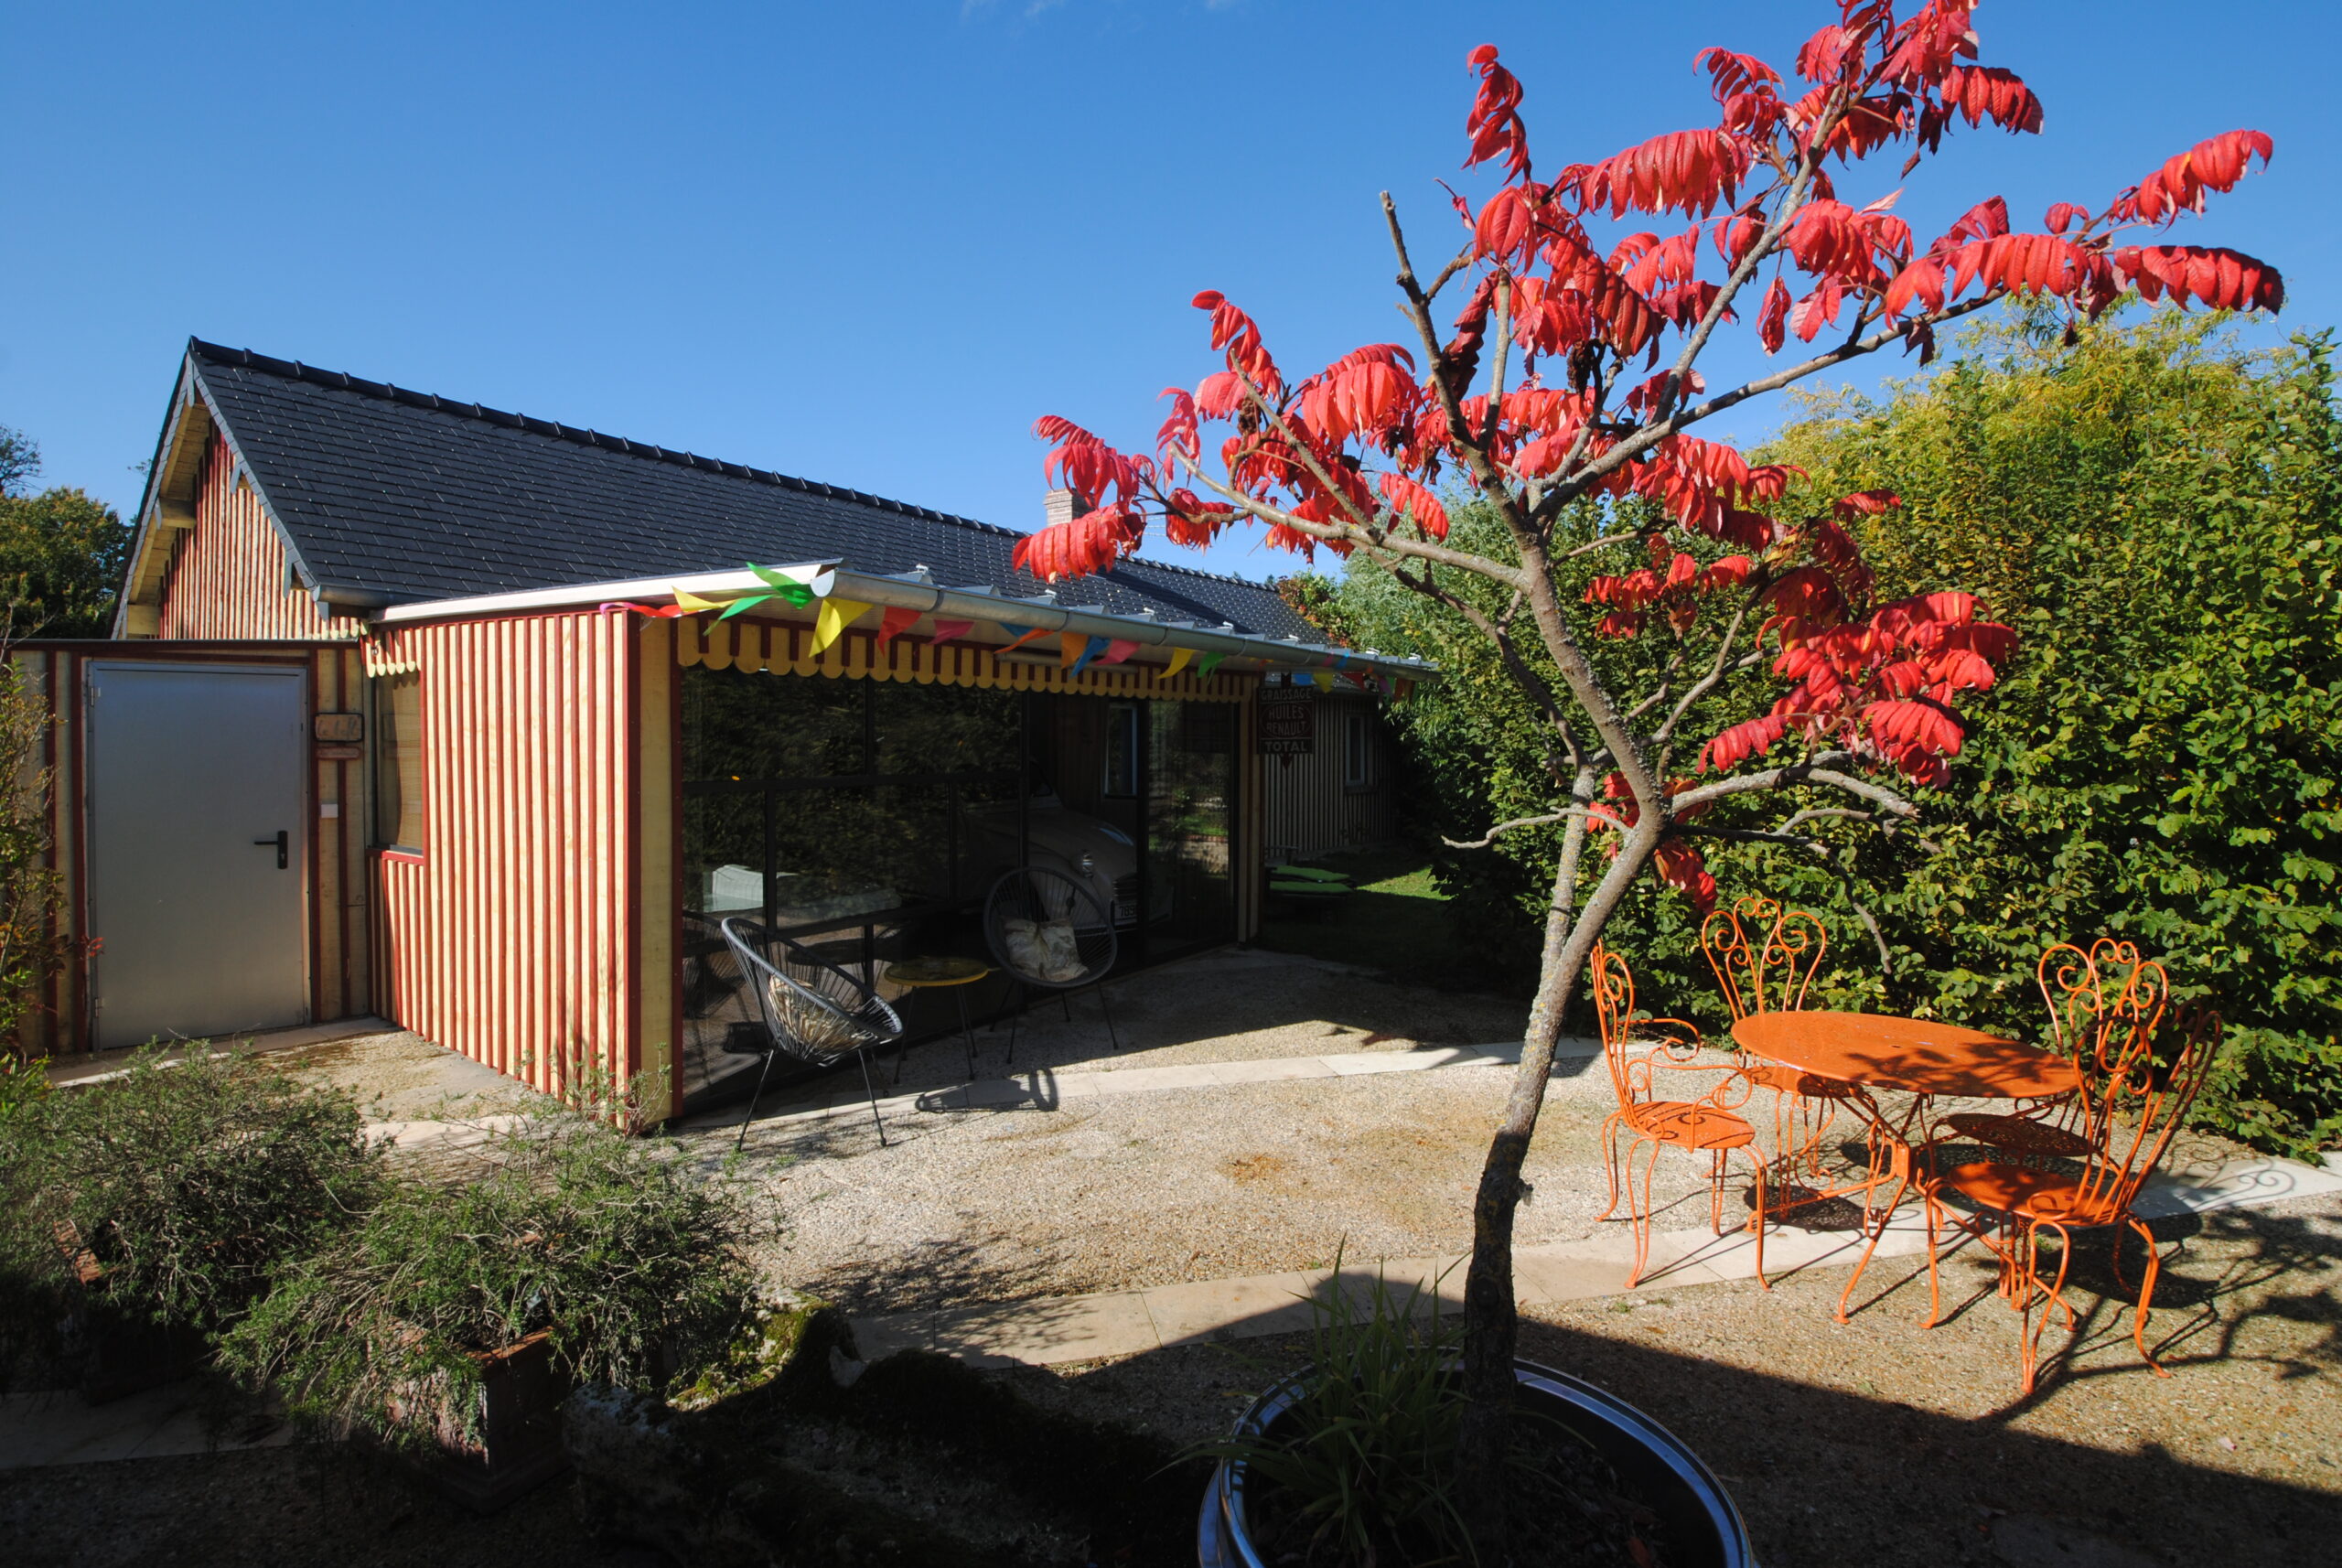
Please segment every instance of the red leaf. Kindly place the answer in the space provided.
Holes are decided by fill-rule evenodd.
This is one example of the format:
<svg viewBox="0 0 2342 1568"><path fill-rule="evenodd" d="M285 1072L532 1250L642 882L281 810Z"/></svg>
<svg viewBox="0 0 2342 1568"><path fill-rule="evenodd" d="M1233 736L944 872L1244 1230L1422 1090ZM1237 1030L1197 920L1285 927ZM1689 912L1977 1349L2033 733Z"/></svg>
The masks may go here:
<svg viewBox="0 0 2342 1568"><path fill-rule="evenodd" d="M1759 339L1767 354L1778 353L1785 342L1785 327L1792 298L1784 281L1776 276L1765 296L1758 322Z"/></svg>
<svg viewBox="0 0 2342 1568"><path fill-rule="evenodd" d="M1495 46L1483 44L1473 50L1466 59L1480 73L1480 85L1466 125L1471 146L1464 166L1468 168L1501 156L1509 179L1522 179L1529 174L1530 162L1525 126L1518 113L1523 93L1518 80L1498 63L1499 52Z"/></svg>
<svg viewBox="0 0 2342 1568"><path fill-rule="evenodd" d="M1415 480L1397 474L1384 473L1378 478L1380 494L1392 511L1410 516L1419 530L1432 538L1445 540L1448 532L1448 519L1441 501L1434 494Z"/></svg>

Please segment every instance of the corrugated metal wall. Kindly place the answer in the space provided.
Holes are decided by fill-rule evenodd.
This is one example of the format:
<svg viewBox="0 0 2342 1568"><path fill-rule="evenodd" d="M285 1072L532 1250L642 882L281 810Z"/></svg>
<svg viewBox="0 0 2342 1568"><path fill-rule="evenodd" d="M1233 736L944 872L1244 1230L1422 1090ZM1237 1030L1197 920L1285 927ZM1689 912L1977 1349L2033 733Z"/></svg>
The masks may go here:
<svg viewBox="0 0 2342 1568"><path fill-rule="evenodd" d="M1305 756L1261 758L1266 802L1266 848L1305 858L1342 851L1378 847L1394 842L1398 832L1391 737L1372 698L1334 692L1317 696L1314 752ZM1363 789L1345 787L1344 724L1349 714L1364 714L1370 720L1374 781Z"/></svg>
<svg viewBox="0 0 2342 1568"><path fill-rule="evenodd" d="M263 511L256 493L249 483L240 483L225 439L214 433L197 493L194 526L181 531L173 547L162 593L158 636L163 639L322 639L360 637L365 623L349 616L320 617L314 598L290 576L285 542Z"/></svg>
<svg viewBox="0 0 2342 1568"><path fill-rule="evenodd" d="M31 790L44 771L48 779L43 808L50 845L49 864L63 878L68 929L78 941L89 938L82 760L84 671L90 660L271 665L306 662L311 712L363 711L362 673L355 647L290 643L266 650L230 643L127 641L20 644L13 658L21 675L48 705L53 719L17 788ZM362 1015L371 1010L370 915L365 875L366 782L363 762L319 754L314 758L311 799L316 816L308 842L310 1015L314 1022ZM48 978L38 1007L19 1030L19 1045L31 1054L58 1056L86 1052L91 1043L89 975L85 959Z"/></svg>
<svg viewBox="0 0 2342 1568"><path fill-rule="evenodd" d="M670 625L594 612L565 612L399 628L368 648L371 667L420 671L425 840L419 854L376 853L381 904L378 1010L433 1041L549 1091L573 1080L581 1064L620 1081L667 1071L673 1038L673 693L677 673Z"/></svg>

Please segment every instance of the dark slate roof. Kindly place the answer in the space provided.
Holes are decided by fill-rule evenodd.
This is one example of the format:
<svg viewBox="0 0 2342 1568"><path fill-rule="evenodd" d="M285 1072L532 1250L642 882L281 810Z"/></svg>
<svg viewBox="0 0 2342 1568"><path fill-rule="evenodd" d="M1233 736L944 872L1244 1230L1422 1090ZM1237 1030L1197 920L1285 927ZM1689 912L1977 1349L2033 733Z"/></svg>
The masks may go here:
<svg viewBox="0 0 2342 1568"><path fill-rule="evenodd" d="M1032 596L1044 585L1010 564L1018 532L827 485L672 451L190 339L189 358L204 393L316 584L402 603L822 559L884 575L928 565L939 584ZM1265 636L1322 638L1266 586L1157 563L1130 560L1102 577L1058 584L1058 603L1127 614L1147 609Z"/></svg>

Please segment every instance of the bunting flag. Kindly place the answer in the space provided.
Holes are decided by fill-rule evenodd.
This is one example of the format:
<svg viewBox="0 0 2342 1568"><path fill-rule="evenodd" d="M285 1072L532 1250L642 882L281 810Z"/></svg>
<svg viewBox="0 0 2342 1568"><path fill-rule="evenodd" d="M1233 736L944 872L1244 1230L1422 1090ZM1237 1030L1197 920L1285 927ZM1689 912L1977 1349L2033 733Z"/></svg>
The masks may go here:
<svg viewBox="0 0 2342 1568"><path fill-rule="evenodd" d="M777 597L800 608L818 596L813 586L777 569L746 563L747 569L775 590L768 597Z"/></svg>
<svg viewBox="0 0 2342 1568"><path fill-rule="evenodd" d="M1128 639L1112 639L1108 644L1106 650L1094 660L1095 663L1101 666L1119 664L1129 659L1142 646L1138 641Z"/></svg>
<svg viewBox="0 0 2342 1568"><path fill-rule="evenodd" d="M930 648L939 648L961 639L972 628L975 623L971 620L951 620L939 619L934 622L929 643Z"/></svg>
<svg viewBox="0 0 2342 1568"><path fill-rule="evenodd" d="M1001 623L1002 629L1012 634L1012 640L996 650L994 653L1004 653L1017 648L1044 635L1043 628L1024 627L1008 623Z"/></svg>
<svg viewBox="0 0 2342 1568"><path fill-rule="evenodd" d="M1071 667L1071 673L1077 677L1094 660L1110 649L1110 639L1103 637L1090 637Z"/></svg>
<svg viewBox="0 0 2342 1568"><path fill-rule="evenodd" d="M675 604L680 613L698 613L722 610L724 607L720 604L677 588L674 592Z"/></svg>
<svg viewBox="0 0 2342 1568"><path fill-rule="evenodd" d="M629 612L654 618L676 618L687 612L681 605L651 607L627 601L604 602L597 607L597 613Z"/></svg>
<svg viewBox="0 0 2342 1568"><path fill-rule="evenodd" d="M874 607L867 603L834 597L822 599L811 646L811 652L818 655L837 640L846 628Z"/></svg>
<svg viewBox="0 0 2342 1568"><path fill-rule="evenodd" d="M1370 672L1366 671L1351 671L1347 672L1348 679L1361 689L1371 689L1374 683L1374 678Z"/></svg>
<svg viewBox="0 0 2342 1568"><path fill-rule="evenodd" d="M1102 639L1089 638L1078 632L1068 631L1059 633L1060 646L1060 668L1078 670L1094 651L1090 645L1095 642L1102 646Z"/></svg>
<svg viewBox="0 0 2342 1568"><path fill-rule="evenodd" d="M884 609L880 627L876 636L876 647L883 648L919 619L922 612L911 608L897 607L889 607Z"/></svg>
<svg viewBox="0 0 2342 1568"><path fill-rule="evenodd" d="M1194 657L1194 649L1180 648L1174 650L1173 656L1168 664L1155 676L1157 681L1168 680L1181 671Z"/></svg>
<svg viewBox="0 0 2342 1568"><path fill-rule="evenodd" d="M1199 680L1209 679L1227 655L1221 652L1204 653L1197 666L1197 673Z"/></svg>
<svg viewBox="0 0 2342 1568"><path fill-rule="evenodd" d="M1310 678L1321 693L1331 693L1335 681L1335 673L1331 669L1321 668L1309 671Z"/></svg>

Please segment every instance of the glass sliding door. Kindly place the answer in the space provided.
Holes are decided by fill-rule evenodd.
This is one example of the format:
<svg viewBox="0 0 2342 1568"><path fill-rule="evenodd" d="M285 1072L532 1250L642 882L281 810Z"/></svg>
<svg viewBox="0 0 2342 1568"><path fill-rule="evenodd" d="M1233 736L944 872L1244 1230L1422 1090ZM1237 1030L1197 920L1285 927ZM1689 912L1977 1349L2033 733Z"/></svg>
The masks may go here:
<svg viewBox="0 0 2342 1568"><path fill-rule="evenodd" d="M1144 704L1141 769L1144 822L1144 897L1149 913L1145 955L1152 961L1231 940L1234 933L1238 711L1231 703L1156 701Z"/></svg>

